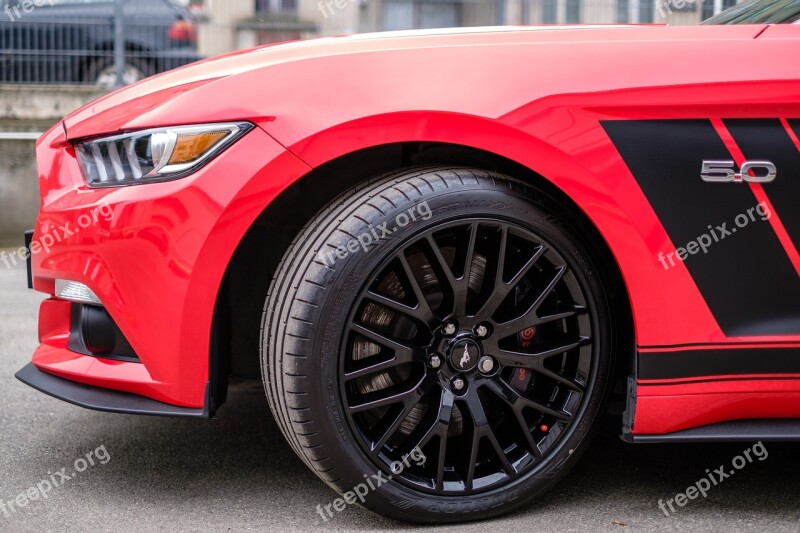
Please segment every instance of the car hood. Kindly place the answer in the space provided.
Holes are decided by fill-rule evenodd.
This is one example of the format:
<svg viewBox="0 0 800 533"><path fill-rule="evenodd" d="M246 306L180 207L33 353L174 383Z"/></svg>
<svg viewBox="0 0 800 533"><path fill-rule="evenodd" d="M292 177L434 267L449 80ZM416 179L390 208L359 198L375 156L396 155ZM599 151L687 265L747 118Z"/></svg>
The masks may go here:
<svg viewBox="0 0 800 533"><path fill-rule="evenodd" d="M110 94L73 113L65 119L64 126L70 140L104 134L160 126L241 120L268 122L279 116L277 109L283 101L290 100L295 112L306 111L301 120L311 119L309 105L320 107L322 102L301 101L301 95L328 88L361 96L353 100L357 106L367 98L382 98L389 102L387 91L413 92L419 96L417 100L403 102L410 105L430 105L418 84L408 82L403 88L395 83L389 91L381 85L422 63L432 72L431 79L442 73L444 65L463 73L465 61L480 84L484 73L497 68L504 56L519 55L521 60L516 64L529 68L543 57L567 46L572 51L570 57L580 58L599 44L630 46L631 54L636 54L636 42L669 40L687 43L709 39L736 40L752 39L764 28L759 26L678 27L648 26L585 26L504 27L393 32L315 39L267 46L233 53L203 61L153 77ZM510 82L520 73L495 73ZM324 112L337 113L330 101ZM545 87L542 77L537 79L538 86ZM560 66L551 65L550 72ZM270 69L267 75L259 71Z"/></svg>
<svg viewBox="0 0 800 533"><path fill-rule="evenodd" d="M616 31L635 30L637 26L581 26L504 27L471 28L386 32L314 39L269 45L218 56L150 78L111 93L86 105L65 118L64 127L70 140L96 135L153 126L176 125L168 119L147 123L145 117L154 110L176 99L185 98L199 88L223 79L285 63L334 56L420 48L509 44L536 41L537 37L547 40L557 39L567 41L601 39ZM245 119L245 116L232 116L231 119Z"/></svg>

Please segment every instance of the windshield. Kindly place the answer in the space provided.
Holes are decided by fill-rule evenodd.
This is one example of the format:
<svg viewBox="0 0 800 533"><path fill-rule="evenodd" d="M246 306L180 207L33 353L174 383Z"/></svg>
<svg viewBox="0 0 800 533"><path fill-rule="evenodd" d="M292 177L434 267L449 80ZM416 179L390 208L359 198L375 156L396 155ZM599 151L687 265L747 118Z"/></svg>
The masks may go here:
<svg viewBox="0 0 800 533"><path fill-rule="evenodd" d="M735 24L796 23L800 18L800 0L747 0L703 22L703 24Z"/></svg>

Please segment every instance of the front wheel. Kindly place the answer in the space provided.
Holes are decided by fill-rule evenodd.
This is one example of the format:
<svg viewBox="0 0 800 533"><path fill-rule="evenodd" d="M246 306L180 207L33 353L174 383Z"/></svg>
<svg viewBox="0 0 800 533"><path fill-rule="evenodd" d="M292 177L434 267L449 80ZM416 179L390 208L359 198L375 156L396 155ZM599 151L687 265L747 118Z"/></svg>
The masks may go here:
<svg viewBox="0 0 800 533"><path fill-rule="evenodd" d="M610 383L610 316L608 298L583 235L566 221L562 210L550 197L516 180L492 172L440 167L394 173L358 186L331 203L301 233L286 254L274 278L265 307L262 343L262 367L268 398L278 424L299 457L345 499L394 519L424 523L443 523L488 518L521 507L553 486L584 452L602 414ZM334 518L339 505L321 506L318 511L325 521Z"/></svg>

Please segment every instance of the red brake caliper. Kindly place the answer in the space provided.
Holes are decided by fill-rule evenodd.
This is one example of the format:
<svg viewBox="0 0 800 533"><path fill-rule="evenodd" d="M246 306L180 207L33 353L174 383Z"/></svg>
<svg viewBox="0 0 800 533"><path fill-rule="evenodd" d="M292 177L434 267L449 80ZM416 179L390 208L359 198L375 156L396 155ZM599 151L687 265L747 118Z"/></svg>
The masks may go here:
<svg viewBox="0 0 800 533"><path fill-rule="evenodd" d="M512 381L511 386L519 392L522 393L526 393L532 378L532 373L524 368L518 368L512 375ZM536 331L534 327L529 327L517 334L519 345L523 351L527 350L532 345L532 341L535 337Z"/></svg>

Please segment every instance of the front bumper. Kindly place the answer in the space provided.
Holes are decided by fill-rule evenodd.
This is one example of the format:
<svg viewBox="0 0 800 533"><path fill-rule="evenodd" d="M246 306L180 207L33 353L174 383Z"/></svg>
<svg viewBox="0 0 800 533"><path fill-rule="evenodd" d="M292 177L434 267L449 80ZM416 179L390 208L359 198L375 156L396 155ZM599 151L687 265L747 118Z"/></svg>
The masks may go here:
<svg viewBox="0 0 800 533"><path fill-rule="evenodd" d="M176 416L211 416L218 405L208 392L219 390L211 359L214 312L227 267L239 242L267 205L289 184L310 170L258 127L198 172L182 180L111 189L89 189L85 184L72 147L67 141L60 125L43 136L37 146L42 203L34 234L30 237L32 288L50 295L39 307L39 346L31 359L35 369L22 370L20 379L46 393L83 406L118 412L138 412ZM72 303L55 297L55 280L75 281L89 287L130 345L136 360L114 359L80 352L71 341ZM98 389L149 399L155 403L121 400L117 394L100 394Z"/></svg>
<svg viewBox="0 0 800 533"><path fill-rule="evenodd" d="M172 417L210 418L209 401L203 409L193 409L174 406L136 395L81 384L56 377L41 371L31 362L16 374L17 379L37 390L53 397L84 408L100 411L117 413Z"/></svg>

